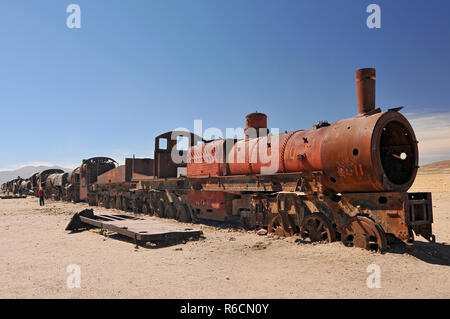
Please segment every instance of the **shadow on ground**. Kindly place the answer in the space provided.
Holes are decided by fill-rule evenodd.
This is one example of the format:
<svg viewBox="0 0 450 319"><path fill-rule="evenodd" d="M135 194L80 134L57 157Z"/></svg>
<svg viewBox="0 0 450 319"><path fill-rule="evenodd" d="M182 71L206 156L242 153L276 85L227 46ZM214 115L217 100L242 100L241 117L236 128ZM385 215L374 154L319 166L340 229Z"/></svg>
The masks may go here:
<svg viewBox="0 0 450 319"><path fill-rule="evenodd" d="M411 247L403 243L398 243L392 244L386 253L403 254L408 254L414 257L427 263L446 266L450 266L450 245L443 243L421 242L416 241Z"/></svg>
<svg viewBox="0 0 450 319"><path fill-rule="evenodd" d="M392 243L384 253L401 254L408 254L427 263L446 266L450 266L450 246L446 243L437 243L416 241L413 245L409 246L401 242ZM138 242L138 246L133 239L117 233L105 234L100 233L97 235L104 235L105 237L129 243L137 247L151 249L156 249L168 247L186 243L187 241L200 240L205 238L204 236L179 239L175 239L156 242ZM232 224L224 225L218 222L208 222L207 225L219 228L230 228L236 230L242 230L242 228ZM302 239L296 239L294 243L303 244L318 244ZM86 228L84 229L70 231L69 234L75 234L91 228Z"/></svg>
<svg viewBox="0 0 450 319"><path fill-rule="evenodd" d="M113 232L109 232L105 231L103 233L95 227L89 227L91 228L86 228L75 230L70 231L69 234L75 234L80 233L86 230L92 229L96 230L96 235L105 237L124 242L129 243L134 247L137 248L156 249L174 246L181 244L184 244L189 241L196 241L201 240L206 238L202 235L198 236L192 236L188 238L178 239L173 239L155 242L143 242L139 241L137 242L133 239L129 237Z"/></svg>

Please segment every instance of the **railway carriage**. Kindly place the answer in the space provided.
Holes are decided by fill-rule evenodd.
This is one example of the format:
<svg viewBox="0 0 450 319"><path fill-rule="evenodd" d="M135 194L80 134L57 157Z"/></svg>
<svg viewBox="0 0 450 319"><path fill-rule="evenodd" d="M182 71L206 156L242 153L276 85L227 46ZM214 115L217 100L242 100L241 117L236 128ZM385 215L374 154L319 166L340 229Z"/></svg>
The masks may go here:
<svg viewBox="0 0 450 319"><path fill-rule="evenodd" d="M420 235L430 241L436 241L432 231L433 219L431 193L407 193L415 179L418 168L418 142L409 121L399 112L401 108L392 108L385 111L375 107L375 69L361 69L356 72L358 113L355 117L331 123L319 122L309 130L299 130L277 134L269 134L266 115L258 112L246 115L245 139L222 139L207 141L192 133L177 131L167 132L156 137L154 159L128 158L120 167L114 159L99 157L83 160L81 166L69 174L55 171L45 171L30 178L33 189L45 180L50 193L58 192L57 198L75 201L85 201L90 204L179 220L184 222L210 220L240 225L247 228L266 228L269 234L284 236L298 235L311 241L342 241L344 245L382 251L386 249L389 241L400 240L407 244L414 243L414 235ZM180 143L183 138L189 142Z"/></svg>

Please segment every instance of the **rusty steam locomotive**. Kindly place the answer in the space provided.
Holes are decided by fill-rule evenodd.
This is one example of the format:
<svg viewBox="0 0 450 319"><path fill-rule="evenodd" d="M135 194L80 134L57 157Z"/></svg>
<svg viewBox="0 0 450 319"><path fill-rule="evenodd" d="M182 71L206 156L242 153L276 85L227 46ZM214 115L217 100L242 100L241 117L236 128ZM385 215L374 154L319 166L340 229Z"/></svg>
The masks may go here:
<svg viewBox="0 0 450 319"><path fill-rule="evenodd" d="M300 235L313 241L330 241L340 240L346 245L381 251L386 249L388 240L400 240L408 244L414 242L414 233L434 242L431 193L407 193L415 179L418 167L418 142L409 121L399 113L401 108L393 108L383 112L375 106L375 69L368 68L356 71L358 106L358 116L333 123L320 122L308 130L300 130L274 135L268 134L266 115L257 112L246 116L246 136L243 140L223 139L205 141L195 134L178 131L167 132L155 138L154 159L127 158L124 165L119 166L112 158L100 157L83 160L81 166L69 173L56 170L47 170L34 175L28 180L14 180L2 186L6 189L15 188L37 192L38 187L45 187L47 197L70 201L85 201L90 204L176 219L184 222L202 220L236 222L247 228L267 228L268 232L281 236ZM180 135L188 138L190 147L186 150L177 149ZM273 160L269 163L262 159L262 152ZM175 153L181 160L173 161Z"/></svg>

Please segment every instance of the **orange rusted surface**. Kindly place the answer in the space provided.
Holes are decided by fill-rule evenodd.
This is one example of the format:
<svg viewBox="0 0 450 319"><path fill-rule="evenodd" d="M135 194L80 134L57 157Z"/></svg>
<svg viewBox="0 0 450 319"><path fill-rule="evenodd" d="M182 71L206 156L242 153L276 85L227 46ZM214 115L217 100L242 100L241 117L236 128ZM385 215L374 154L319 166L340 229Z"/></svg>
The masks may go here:
<svg viewBox="0 0 450 319"><path fill-rule="evenodd" d="M405 117L396 111L389 111L376 113L369 116L357 117L338 121L330 125L303 131L298 131L271 136L265 136L254 139L237 141L227 158L230 175L242 175L263 174L270 171L271 167L275 169L272 173L283 173L323 171L325 176L324 182L326 187L337 192L368 191L405 191L412 185L417 171L418 156L417 141L411 126Z"/></svg>
<svg viewBox="0 0 450 319"><path fill-rule="evenodd" d="M186 191L186 201L192 208L195 211L198 218L222 221L230 220L232 217L231 207L231 203L232 195L228 193L219 191L205 191L201 192L195 191Z"/></svg>
<svg viewBox="0 0 450 319"><path fill-rule="evenodd" d="M359 113L354 117L340 120L333 123L319 122L307 130L297 130L274 135L268 135L266 114L256 112L246 115L245 137L240 140L234 138L206 141L194 134L182 131L171 131L157 136L155 142L154 159L125 158L125 165L116 168L116 162L109 158L100 157L83 160L81 166L69 174L53 170L36 173L26 180L19 177L2 185L1 190L14 192L36 192L39 187L44 187L46 195L53 198L74 201L84 200L93 205L176 219L183 222L202 220L215 220L250 228L266 227L268 233L284 236L298 234L310 241L332 241L340 239L345 245L380 251L387 249L388 242L395 238L409 244L419 235L430 241L436 241L432 231L433 215L431 193L406 193L416 177L418 166L418 142L409 121L399 113L400 106L383 112L375 105L375 69L368 68L355 71Z"/></svg>
<svg viewBox="0 0 450 319"><path fill-rule="evenodd" d="M375 109L375 90L376 70L372 68L364 68L356 71L357 101L358 99L358 114L362 115L367 114Z"/></svg>
<svg viewBox="0 0 450 319"><path fill-rule="evenodd" d="M267 127L267 117L264 113L254 112L256 113L251 113L246 116L246 127L244 131L246 135L246 139L258 137L262 135L267 135L268 132Z"/></svg>
<svg viewBox="0 0 450 319"><path fill-rule="evenodd" d="M111 183L118 183L125 182L126 180L126 167L125 165L121 165L117 167L99 176L98 175L97 184L100 184L99 185Z"/></svg>
<svg viewBox="0 0 450 319"><path fill-rule="evenodd" d="M229 152L225 152L225 157L220 156L209 161L201 153L220 142L214 141L200 147L194 147L191 151L197 162L188 164L188 171L193 172L190 176L195 177L231 175L250 175L286 173L302 173L318 171L324 172L324 188L337 192L407 191L415 179L418 166L418 150L416 137L408 120L398 112L399 108L383 112L379 109L375 109L375 69L367 68L356 71L359 115L330 124L326 122L320 122L311 129L288 132L276 135L262 135L255 138L247 137L236 142ZM263 113L251 113L246 118L246 130L250 128L266 128L267 118ZM218 163L223 158L227 159L225 163Z"/></svg>
<svg viewBox="0 0 450 319"><path fill-rule="evenodd" d="M220 139L222 140L216 140L209 143L194 146L189 149L189 154L190 156L188 160L189 165L187 165L187 177L199 177L222 176L225 174L224 156L226 140Z"/></svg>

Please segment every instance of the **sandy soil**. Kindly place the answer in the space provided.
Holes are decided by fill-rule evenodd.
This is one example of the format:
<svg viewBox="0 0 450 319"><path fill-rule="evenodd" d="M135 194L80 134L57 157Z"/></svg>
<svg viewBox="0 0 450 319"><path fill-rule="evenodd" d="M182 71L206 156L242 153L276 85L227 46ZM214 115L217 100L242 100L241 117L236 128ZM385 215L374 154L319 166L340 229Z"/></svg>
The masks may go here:
<svg viewBox="0 0 450 319"><path fill-rule="evenodd" d="M330 244L308 244L295 242L296 238L275 239L249 232L195 225L202 228L206 239L164 247L142 247L138 249L127 239L116 235L104 237L94 230L68 234L64 229L73 213L82 210L87 205L56 202L51 202L41 209L36 198L0 200L0 226L1 242L0 265L0 298L7 298L256 298L450 298L450 213L448 209L450 202L450 175L427 174L418 176L412 191L433 191L434 229L438 243L431 244L419 239L415 246L410 248L397 245L384 254L372 253L356 248L348 248L337 242ZM66 271L69 264L78 264L81 270L81 288L67 288L66 281L70 274ZM367 267L371 264L378 264L381 270L381 288L368 288L366 282L368 276ZM99 213L112 210L95 208L95 212ZM163 220L169 224L177 221Z"/></svg>

